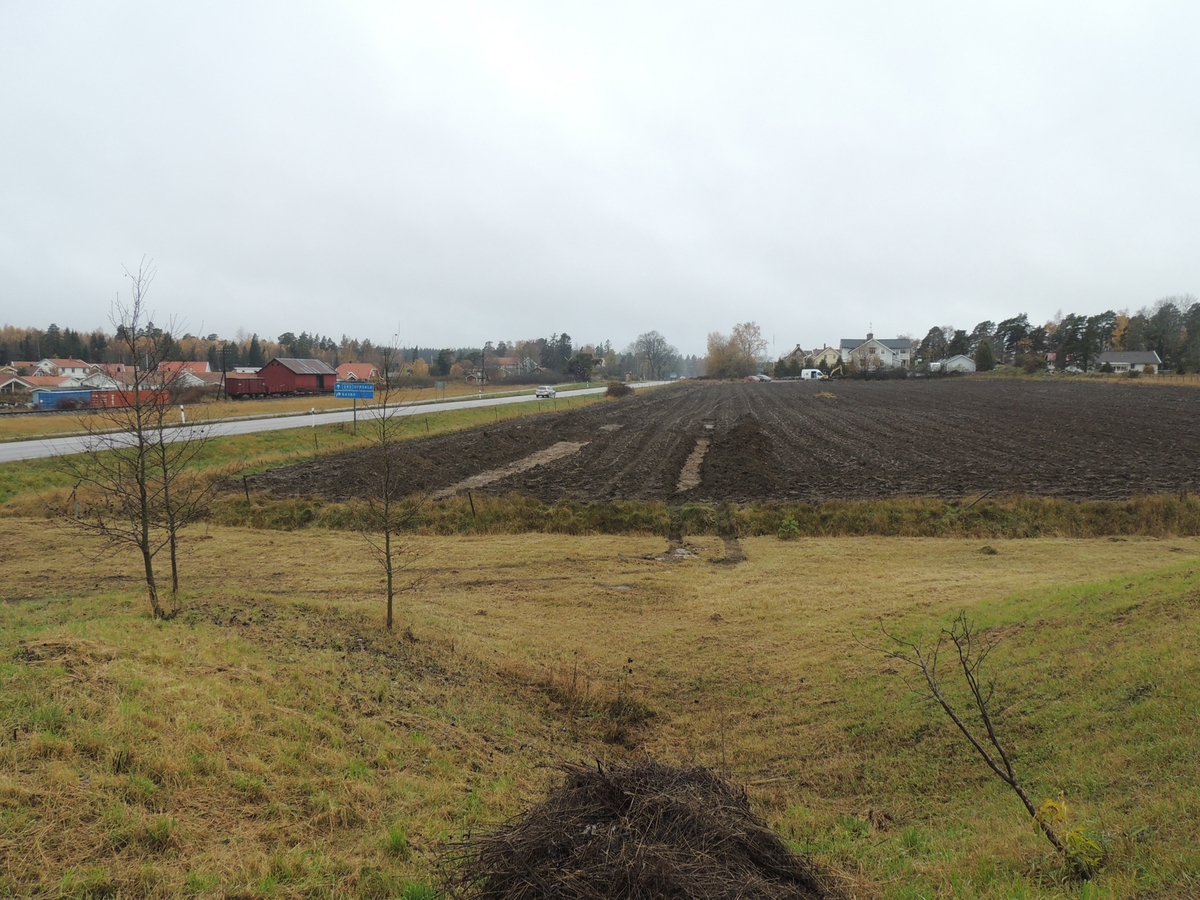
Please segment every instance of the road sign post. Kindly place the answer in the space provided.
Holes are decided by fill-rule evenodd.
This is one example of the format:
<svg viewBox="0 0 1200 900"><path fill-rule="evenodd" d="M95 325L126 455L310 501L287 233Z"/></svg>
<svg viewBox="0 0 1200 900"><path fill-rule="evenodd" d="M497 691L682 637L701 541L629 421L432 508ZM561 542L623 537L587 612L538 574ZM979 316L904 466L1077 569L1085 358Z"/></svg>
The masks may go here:
<svg viewBox="0 0 1200 900"><path fill-rule="evenodd" d="M357 435L357 399L374 399L374 384L369 382L339 381L334 384L334 398L353 399L353 423L354 434Z"/></svg>

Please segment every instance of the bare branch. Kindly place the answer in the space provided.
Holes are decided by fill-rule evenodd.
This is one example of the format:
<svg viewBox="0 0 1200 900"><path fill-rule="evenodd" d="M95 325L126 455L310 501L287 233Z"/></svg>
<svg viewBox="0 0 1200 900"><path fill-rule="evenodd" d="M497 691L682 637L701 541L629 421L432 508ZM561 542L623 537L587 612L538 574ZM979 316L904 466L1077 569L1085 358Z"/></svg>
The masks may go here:
<svg viewBox="0 0 1200 900"><path fill-rule="evenodd" d="M919 641L909 641L892 634L880 620L881 631L895 646L890 648L873 647L855 639L860 645L917 669L921 674L924 684L924 694L938 704L946 715L993 772L1016 793L1029 814L1058 853L1073 864L1078 875L1085 878L1087 873L1067 850L1046 819L1039 814L1015 773L1011 760L996 731L989 706L994 693L994 685L989 682L986 691L981 685L980 670L995 644L986 640L980 641L965 612L959 614L949 629L943 629L931 648L927 650ZM938 668L940 651L945 644L952 645L973 705L985 732L982 737L970 726L943 690Z"/></svg>

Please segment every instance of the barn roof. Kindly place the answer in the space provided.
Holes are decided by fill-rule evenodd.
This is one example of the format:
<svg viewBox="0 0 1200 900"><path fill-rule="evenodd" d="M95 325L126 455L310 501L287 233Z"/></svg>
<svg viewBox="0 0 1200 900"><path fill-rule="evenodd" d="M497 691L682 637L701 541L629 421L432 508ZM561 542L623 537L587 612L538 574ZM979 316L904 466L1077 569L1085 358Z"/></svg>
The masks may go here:
<svg viewBox="0 0 1200 900"><path fill-rule="evenodd" d="M337 375L336 371L323 361L315 359L281 358L277 357L269 361L279 363L294 373L300 375Z"/></svg>

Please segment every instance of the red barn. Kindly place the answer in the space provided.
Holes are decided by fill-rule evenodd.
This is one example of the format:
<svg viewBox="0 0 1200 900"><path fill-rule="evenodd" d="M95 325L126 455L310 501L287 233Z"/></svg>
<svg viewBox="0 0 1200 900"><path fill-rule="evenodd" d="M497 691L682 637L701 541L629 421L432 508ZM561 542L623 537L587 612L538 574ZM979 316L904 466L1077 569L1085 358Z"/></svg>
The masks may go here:
<svg viewBox="0 0 1200 900"><path fill-rule="evenodd" d="M259 371L258 377L266 383L268 394L299 392L332 392L337 378L337 372L323 361L310 359L274 358Z"/></svg>

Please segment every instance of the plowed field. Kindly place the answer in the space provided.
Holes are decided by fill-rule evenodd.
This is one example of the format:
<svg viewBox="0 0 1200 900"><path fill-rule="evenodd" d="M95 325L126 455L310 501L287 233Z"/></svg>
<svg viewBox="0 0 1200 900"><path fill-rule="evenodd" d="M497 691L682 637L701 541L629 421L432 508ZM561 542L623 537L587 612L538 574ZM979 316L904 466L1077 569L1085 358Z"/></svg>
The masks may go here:
<svg viewBox="0 0 1200 900"><path fill-rule="evenodd" d="M952 499L988 491L1084 499L1121 499L1140 494L1200 491L1200 393L1189 389L1075 381L1009 381L965 378L885 382L682 384L573 411L522 418L467 432L404 442L396 447L412 491L445 492L459 485L494 494L517 492L551 502L566 496L583 502L625 499L701 501L872 499L901 496L933 496ZM369 451L324 459L252 476L250 488L278 495L345 499L355 495L353 471L370 460Z"/></svg>

